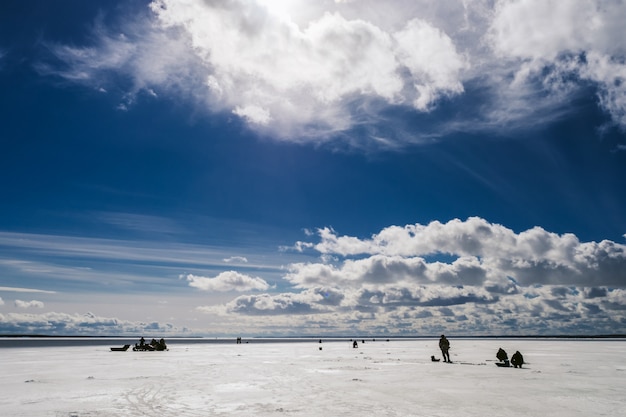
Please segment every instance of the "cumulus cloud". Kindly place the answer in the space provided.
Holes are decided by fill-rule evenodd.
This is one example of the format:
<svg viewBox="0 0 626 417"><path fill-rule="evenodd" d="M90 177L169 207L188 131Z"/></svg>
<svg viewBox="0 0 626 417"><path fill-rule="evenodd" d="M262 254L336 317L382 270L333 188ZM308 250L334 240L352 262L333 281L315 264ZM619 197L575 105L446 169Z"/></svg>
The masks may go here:
<svg viewBox="0 0 626 417"><path fill-rule="evenodd" d="M525 331L531 333L619 333L626 321L626 246L609 241L583 243L573 234L555 234L538 227L518 232L480 218L469 219L388 227L368 238L341 235L329 228L320 228L315 235L307 234L308 241L296 243L292 249L320 256L318 261L293 263L287 266L283 279L289 285L288 289L255 295L242 295L221 306L205 306L198 309L208 314L233 315L254 323L255 316L272 316L272 326L291 317L303 326L313 323L347 331L355 329L381 335L389 328L398 333L454 331L472 334L498 334ZM352 321L357 313L359 321Z"/></svg>
<svg viewBox="0 0 626 417"><path fill-rule="evenodd" d="M338 267L334 265L321 263L299 263L290 265L290 272L284 277L298 288L314 285L340 285L346 287L360 287L365 284L372 285L385 285L390 283L407 282L423 284L440 283L455 285L480 285L487 279L485 268L476 258L460 258L449 264L437 262L428 264L423 258L417 257L406 258L399 256L374 255L363 259L353 260L347 260Z"/></svg>
<svg viewBox="0 0 626 417"><path fill-rule="evenodd" d="M44 303L40 301L35 300L27 301L19 300L15 300L14 303L17 308L21 308L25 309L30 308L37 308L41 309L44 308Z"/></svg>
<svg viewBox="0 0 626 417"><path fill-rule="evenodd" d="M187 36L197 57L204 65L207 88L236 114L258 128L270 128L273 134L292 136L308 133L301 127L313 125L315 134L347 129L357 120L347 105L355 99L378 99L391 103L404 103L425 111L442 96L460 93L463 89L458 76L466 64L448 36L425 21L412 18L399 32L390 32L362 19L347 19L339 13L324 13L302 26L273 13L271 3L235 1L227 3L193 1L184 3L167 0L159 0L151 5L159 24L168 29L177 29Z"/></svg>
<svg viewBox="0 0 626 417"><path fill-rule="evenodd" d="M179 329L168 323L156 323L134 322L107 317L98 316L90 312L83 314L71 314L51 312L40 314L28 314L20 313L0 314L0 334L31 334L64 335L72 336L87 335L91 336L98 335L104 336L119 335L135 336L139 334L165 335L172 334L185 334L186 329Z"/></svg>
<svg viewBox="0 0 626 417"><path fill-rule="evenodd" d="M228 315L233 313L249 316L253 316L257 315L264 316L270 315L274 316L289 315L313 315L325 313L330 314L334 312L335 308L343 306L343 302L345 295L340 291L334 288L320 287L314 287L298 293L292 292L273 294L244 295L240 296L223 306L215 307L204 306L199 308L200 311L209 312Z"/></svg>
<svg viewBox="0 0 626 417"><path fill-rule="evenodd" d="M245 314L259 314L263 315L284 314L300 314L311 313L313 309L312 304L306 294L298 294L286 293L274 295L264 294L253 296L241 296L231 302L227 306L229 312Z"/></svg>
<svg viewBox="0 0 626 417"><path fill-rule="evenodd" d="M233 291L266 290L269 288L269 284L264 280L258 277L253 277L233 271L227 271L219 274L215 277L203 277L190 274L181 277L186 279L191 287L197 288L204 291L216 291L220 292Z"/></svg>
<svg viewBox="0 0 626 417"><path fill-rule="evenodd" d="M473 334L566 333L623 333L626 328L626 245L607 240L596 242L582 241L573 234L557 234L539 227L518 231L475 217L464 220L388 226L368 236L343 235L331 228L303 232L304 240L293 244L298 260L279 267L260 269L241 263L246 270L255 269L258 276L232 269L210 277L188 274L180 277L190 290L213 292L213 297L199 294L207 304L196 309L210 317L197 318L208 322L206 332L218 327L225 336L235 332L264 335L343 334L436 334L441 332ZM179 331L158 323L132 323L108 318L47 313L32 315L5 315L0 318L0 331L7 333L94 334L134 334L149 328L162 329L165 335ZM133 253L127 243L81 241L70 244L56 238L50 241L42 236L4 234L0 238L48 254L69 253L81 255L83 251L94 259L157 260L176 258L175 266L181 267L181 261L201 267L207 259L206 252L190 246L163 252ZM41 290L13 287L0 287L0 291L27 293L42 293ZM215 268L227 259L237 263L224 252L211 255L218 262L205 265ZM38 274L51 266L27 263L27 267ZM21 301L21 308L37 309L37 302ZM291 254L282 252L281 259L286 259Z"/></svg>
<svg viewBox="0 0 626 417"><path fill-rule="evenodd" d="M624 41L622 23L626 17L626 8L621 1L604 1L587 0L571 2L532 0L523 2L507 0L497 2L494 16L487 34L496 56L517 63L518 67L514 72L516 84L521 84L531 78L539 78L548 92L566 92L576 87L576 77L595 83L598 87L599 105L609 113L617 124L626 127L626 87L623 82L626 75L626 41Z"/></svg>
<svg viewBox="0 0 626 417"><path fill-rule="evenodd" d="M350 276L355 261L361 265L365 262L379 264L380 255L388 262L394 258L393 266L400 262L406 269L415 263L415 257L443 254L455 256L459 258L451 264L424 264L424 274L419 274L413 269L412 275L423 280L431 279L435 282L443 280L453 281L453 277L459 277L460 281L479 283L490 279L512 277L521 284L598 285L626 286L626 276L620 272L626 268L626 246L611 241L591 242L582 242L573 234L558 235L537 227L518 233L501 225L490 223L483 219L475 217L462 221L457 219L444 223L434 221L426 225L389 226L366 240L350 236L338 236L336 232L328 228L319 229L319 243L306 242L297 244L296 248L309 247L325 255L356 256L370 256L362 260L345 262L343 277ZM380 271L390 272L390 268L384 268Z"/></svg>
<svg viewBox="0 0 626 417"><path fill-rule="evenodd" d="M407 288L377 292L359 291L354 301L345 302L347 297L341 298L338 304L322 305L312 290L305 293L263 294L256 296L241 296L226 305L198 307L199 311L218 317L234 327L251 329L262 334L297 335L346 334L367 335L416 335L431 335L443 332L454 334L488 335L509 334L613 334L623 332L626 291L619 289L607 290L607 297L588 298L589 288L533 287L528 289L535 297L522 293L496 297L479 288L430 287L411 292Z"/></svg>
<svg viewBox="0 0 626 417"><path fill-rule="evenodd" d="M319 141L340 137L355 144L346 132L363 127L378 146L392 146L457 131L522 127L550 122L568 111L572 95L591 85L595 86L599 104L619 127L626 127L626 49L622 27L626 10L621 1L583 0L579 2L490 0L454 0L449 2L407 1L294 2L246 1L154 0L145 11L135 12L132 19L120 19L118 26L93 25L94 44L81 47L50 43L50 49L60 63L41 63L38 67L42 73L51 74L104 91L120 91L121 107L127 110L141 92L154 99L166 93L185 97L210 112L231 113L239 117L252 129L280 140ZM444 102L453 102L466 94L472 94L473 109L454 112L454 121L440 113L406 135L401 123L396 123L395 132L382 133L376 128L380 120L389 121L388 106L407 109L424 116Z"/></svg>

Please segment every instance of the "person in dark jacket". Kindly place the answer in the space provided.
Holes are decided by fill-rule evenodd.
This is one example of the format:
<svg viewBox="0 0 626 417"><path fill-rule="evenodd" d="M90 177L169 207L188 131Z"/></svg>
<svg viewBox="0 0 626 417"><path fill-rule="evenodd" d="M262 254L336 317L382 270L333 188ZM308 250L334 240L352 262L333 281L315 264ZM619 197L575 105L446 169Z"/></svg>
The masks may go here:
<svg viewBox="0 0 626 417"><path fill-rule="evenodd" d="M164 339L162 338L161 338L158 343L157 346L157 350L164 351L162 350L167 350L167 346Z"/></svg>
<svg viewBox="0 0 626 417"><path fill-rule="evenodd" d="M451 362L450 359L449 354L450 344L448 340L445 336L446 335L441 335L441 337L439 341L439 346L441 350L443 356L444 362Z"/></svg>
<svg viewBox="0 0 626 417"><path fill-rule="evenodd" d="M515 368L522 368L524 361L522 354L518 351L516 351L513 355L511 359L511 362Z"/></svg>
<svg viewBox="0 0 626 417"><path fill-rule="evenodd" d="M509 361L509 355L506 354L506 350L500 348L496 354L496 359L497 357L499 361L505 363L508 367Z"/></svg>
<svg viewBox="0 0 626 417"><path fill-rule="evenodd" d="M499 364L499 366L503 366L507 367L510 366L508 356L505 350L501 348L500 347L496 355L497 359L499 360L502 365Z"/></svg>

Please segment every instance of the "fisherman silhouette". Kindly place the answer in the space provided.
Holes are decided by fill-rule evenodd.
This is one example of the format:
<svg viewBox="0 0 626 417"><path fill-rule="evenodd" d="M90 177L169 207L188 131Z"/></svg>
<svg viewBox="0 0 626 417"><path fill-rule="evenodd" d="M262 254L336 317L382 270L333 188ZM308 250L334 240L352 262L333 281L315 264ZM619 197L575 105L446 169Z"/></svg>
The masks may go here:
<svg viewBox="0 0 626 417"><path fill-rule="evenodd" d="M451 363L449 355L450 344L448 340L445 336L446 335L441 335L441 337L439 341L439 346L441 350L443 356L444 362L446 362Z"/></svg>
<svg viewBox="0 0 626 417"><path fill-rule="evenodd" d="M522 368L524 361L522 354L518 351L516 351L511 358L511 362L515 368Z"/></svg>
<svg viewBox="0 0 626 417"><path fill-rule="evenodd" d="M501 348L500 347L496 355L496 357L501 362L497 364L498 366L509 367L510 365L508 357L506 351Z"/></svg>

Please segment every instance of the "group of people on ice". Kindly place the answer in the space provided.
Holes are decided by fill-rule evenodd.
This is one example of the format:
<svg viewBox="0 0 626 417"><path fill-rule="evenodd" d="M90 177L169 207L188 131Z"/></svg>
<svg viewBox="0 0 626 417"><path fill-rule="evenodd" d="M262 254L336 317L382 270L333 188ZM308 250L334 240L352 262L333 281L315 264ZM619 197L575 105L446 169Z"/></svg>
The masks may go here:
<svg viewBox="0 0 626 417"><path fill-rule="evenodd" d="M508 357L508 356L505 350L500 347L495 357L500 361L496 365L503 367L510 367L511 363L515 368L522 368L524 361L522 354L518 351L515 352L511 358L510 363Z"/></svg>
<svg viewBox="0 0 626 417"><path fill-rule="evenodd" d="M133 347L133 351L162 351L167 350L167 346L163 338L158 341L153 338L149 344L146 343L144 338L142 336L140 342Z"/></svg>
<svg viewBox="0 0 626 417"><path fill-rule="evenodd" d="M516 368L522 368L524 361L522 354L518 351L515 352L511 358L510 363L509 361L507 353L500 347L496 355L499 362L496 365L503 367L509 367L512 365ZM443 358L444 362L452 363L449 355L450 343L445 335L441 335L439 342L439 347L442 353ZM430 357L434 361L439 361L433 356Z"/></svg>

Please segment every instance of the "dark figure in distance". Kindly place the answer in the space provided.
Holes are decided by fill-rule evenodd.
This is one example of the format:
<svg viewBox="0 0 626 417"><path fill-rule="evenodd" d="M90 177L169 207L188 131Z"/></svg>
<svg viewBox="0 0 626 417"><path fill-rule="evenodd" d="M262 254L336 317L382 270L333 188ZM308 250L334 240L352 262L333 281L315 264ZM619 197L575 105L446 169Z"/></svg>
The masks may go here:
<svg viewBox="0 0 626 417"><path fill-rule="evenodd" d="M354 341L353 342L353 348L358 348L358 344L356 340Z"/></svg>
<svg viewBox="0 0 626 417"><path fill-rule="evenodd" d="M500 347L496 355L497 359L501 362L507 367L510 366L507 353L501 348Z"/></svg>
<svg viewBox="0 0 626 417"><path fill-rule="evenodd" d="M166 350L167 348L167 346L164 339L162 338L161 338L158 343L157 346L157 350Z"/></svg>
<svg viewBox="0 0 626 417"><path fill-rule="evenodd" d="M444 362L446 362L450 363L451 361L450 362L449 352L450 344L445 335L441 335L441 337L439 341L439 346L441 350L443 356Z"/></svg>
<svg viewBox="0 0 626 417"><path fill-rule="evenodd" d="M511 362L515 368L522 368L522 365L524 362L522 354L518 351L516 351L513 355L511 359Z"/></svg>

